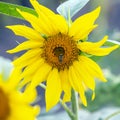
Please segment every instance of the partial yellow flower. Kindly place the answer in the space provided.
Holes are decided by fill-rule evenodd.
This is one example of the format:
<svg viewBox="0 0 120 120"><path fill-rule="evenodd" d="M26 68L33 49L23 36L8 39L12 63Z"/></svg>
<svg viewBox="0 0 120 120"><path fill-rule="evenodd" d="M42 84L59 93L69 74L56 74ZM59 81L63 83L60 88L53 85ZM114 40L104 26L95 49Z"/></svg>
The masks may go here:
<svg viewBox="0 0 120 120"><path fill-rule="evenodd" d="M36 118L39 112L39 108L38 106L34 106L34 107L30 105L33 101L34 100L35 100L37 94L36 93L35 89L28 88L22 93L17 90L18 85L18 81L16 81L16 76L18 73L17 74L15 69L14 73L16 73L16 75L12 74L11 75L8 79L9 80L4 80L1 74L0 77L0 120L36 120Z"/></svg>
<svg viewBox="0 0 120 120"><path fill-rule="evenodd" d="M85 106L87 105L85 94L86 87L91 89L94 93L95 87L95 83L94 78L98 78L104 82L107 81L106 80L99 66L92 60L83 54L81 53L85 53L98 56L103 56L107 55L118 47L117 45L110 47L104 47L106 48L101 47L106 41L108 37L106 36L100 41L95 43L83 41L85 40L93 29L97 27L94 23L98 17L100 12L100 7L99 7L92 11L78 18L69 26L65 18L60 15L55 13L49 9L41 5L35 0L30 0L30 1L38 15L38 16L25 12L18 10L21 15L31 24L32 28L28 27L24 25L17 25L7 26L7 28L13 30L16 35L23 36L28 40L19 45L13 49L7 52L12 53L18 52L23 50L27 50L27 52L13 62L16 68L24 69L21 75L21 79L23 79L22 85L27 83L31 81L31 86L38 86L41 82L46 81L46 90L45 94L46 104L46 109L48 110L54 106L58 103L62 92L64 92L63 100L66 102L70 101L71 95L71 87L78 92L82 101ZM93 93L93 97L96 95Z"/></svg>

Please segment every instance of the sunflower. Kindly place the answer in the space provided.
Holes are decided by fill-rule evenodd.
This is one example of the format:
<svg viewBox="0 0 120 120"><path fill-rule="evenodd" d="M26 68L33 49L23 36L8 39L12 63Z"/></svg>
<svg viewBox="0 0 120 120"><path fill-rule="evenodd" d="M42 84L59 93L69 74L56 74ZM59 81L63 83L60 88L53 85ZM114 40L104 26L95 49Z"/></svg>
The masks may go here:
<svg viewBox="0 0 120 120"><path fill-rule="evenodd" d="M34 90L29 88L26 89L24 93L19 92L16 88L17 88L18 81L17 83L16 79L16 75L13 75L13 74L7 79L9 80L4 80L2 75L0 75L0 120L28 120L26 119L31 120L36 120L36 117L39 111L39 107L37 106L32 107L31 105L30 105L32 101L36 98L36 92L34 88ZM15 74L15 71L14 72Z"/></svg>
<svg viewBox="0 0 120 120"><path fill-rule="evenodd" d="M93 22L98 18L100 11L100 7L99 7L92 11L78 18L73 22L69 22L62 16L39 4L36 0L30 0L30 1L34 8L37 14L37 16L29 13L18 10L18 11L24 18L26 20L30 23L32 27L28 27L24 25L18 25L6 26L10 29L17 35L25 37L27 40L19 45L14 49L7 51L10 53L15 53L23 50L27 51L22 56L13 61L14 67L24 70L21 74L21 79L23 79L22 84L26 83L31 82L31 86L37 86L42 82L46 80L46 89L45 93L46 105L46 109L49 110L58 103L60 97L62 92L64 92L63 101L65 102L70 101L71 95L71 88L78 92L82 101L85 106L87 105L85 94L86 87L90 89L94 92L95 88L95 83L94 79L98 77L101 81L105 82L106 80L99 66L91 59L87 55L103 56L107 55L118 47L117 45L110 47L101 47L107 40L108 37L106 36L98 42L88 42L85 40L93 29L94 29L98 26Z"/></svg>

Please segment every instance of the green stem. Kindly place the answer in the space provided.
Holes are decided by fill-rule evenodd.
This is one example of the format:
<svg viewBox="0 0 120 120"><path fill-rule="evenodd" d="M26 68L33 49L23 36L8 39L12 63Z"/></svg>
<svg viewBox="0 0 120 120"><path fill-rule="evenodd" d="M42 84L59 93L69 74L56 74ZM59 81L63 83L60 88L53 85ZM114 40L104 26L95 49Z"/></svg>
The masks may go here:
<svg viewBox="0 0 120 120"><path fill-rule="evenodd" d="M68 106L60 99L60 103L65 110L68 114L71 119L75 116Z"/></svg>
<svg viewBox="0 0 120 120"><path fill-rule="evenodd" d="M68 9L68 25L70 28L72 20L71 19L70 13L70 9Z"/></svg>
<svg viewBox="0 0 120 120"><path fill-rule="evenodd" d="M78 120L78 107L79 109L78 104L78 95L72 88L71 94L72 92L71 101L72 107L72 111L74 114L74 115L71 120Z"/></svg>
<svg viewBox="0 0 120 120"><path fill-rule="evenodd" d="M120 111L118 111L108 116L105 120L109 120L110 119L118 114L120 114Z"/></svg>

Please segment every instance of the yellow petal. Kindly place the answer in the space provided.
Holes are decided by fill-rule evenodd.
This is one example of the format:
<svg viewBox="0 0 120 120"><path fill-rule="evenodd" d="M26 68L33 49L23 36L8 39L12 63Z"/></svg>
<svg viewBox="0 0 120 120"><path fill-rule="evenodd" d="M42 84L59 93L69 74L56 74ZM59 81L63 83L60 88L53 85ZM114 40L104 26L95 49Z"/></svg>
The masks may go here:
<svg viewBox="0 0 120 120"><path fill-rule="evenodd" d="M69 91L64 93L63 100L63 102L70 102L71 98L71 90L69 90Z"/></svg>
<svg viewBox="0 0 120 120"><path fill-rule="evenodd" d="M56 22L56 18L55 21L53 18L57 17L56 16L56 14L49 9L41 5L36 1L38 0L30 0L31 3L38 14L38 18L41 20L40 23L41 24L43 24L42 29L46 29L46 28L50 31L46 33L48 34L47 35L51 36L51 35L59 33L61 31L58 31L57 24L55 24ZM61 23L62 22L59 18L59 22ZM57 20L58 22L58 19Z"/></svg>
<svg viewBox="0 0 120 120"><path fill-rule="evenodd" d="M93 11L82 16L76 19L73 23L69 31L69 35L75 37L76 38L80 38L76 40L84 39L85 37L85 32L86 34L86 38L88 34L87 30L88 31L91 32L90 29L91 28L93 27L95 21L98 17L100 12L100 7L97 8Z"/></svg>
<svg viewBox="0 0 120 120"><path fill-rule="evenodd" d="M92 72L90 70L91 68L88 69L85 67L89 65L85 65L87 64L79 59L79 61L75 61L73 64L74 68L75 66L76 72L77 73L78 72L77 76L78 75L79 76L79 80L83 81L85 83L82 85L85 85L85 87L90 88L93 92L92 96L92 100L94 100L95 96L95 91L94 93L95 89L95 82L94 77L95 79L95 73L94 75L90 73Z"/></svg>
<svg viewBox="0 0 120 120"><path fill-rule="evenodd" d="M43 6L37 3L39 2L35 1L32 1L33 5L35 4L34 8L38 10L36 11L39 11L40 16L37 18L31 14L27 13L28 12L23 12L19 10L18 11L26 20L30 22L30 23L36 31L40 32L40 34L44 34L48 36L50 36L54 34L58 34L59 32L63 33L67 33L68 31L68 26L66 21L64 17L60 15L54 14L49 14L47 11L47 13L41 10L42 8L45 9L43 8L48 9ZM59 22L58 20L59 18Z"/></svg>
<svg viewBox="0 0 120 120"><path fill-rule="evenodd" d="M24 42L19 44L21 45L19 45L13 49L11 50L6 51L10 53L15 53L23 50L27 50L35 48L39 48L43 46L43 42L35 42L31 41L28 41Z"/></svg>
<svg viewBox="0 0 120 120"><path fill-rule="evenodd" d="M30 0L30 1L33 6L35 10L38 14L40 17L42 13L43 15L43 12L46 16L53 15L54 15L54 12L49 9L48 8L43 6L36 1L38 0Z"/></svg>
<svg viewBox="0 0 120 120"><path fill-rule="evenodd" d="M105 36L103 39L95 43L90 43L90 42L88 43L94 45L94 47L102 47L100 46L105 45L103 44L107 41L108 37L109 36ZM87 43L87 42L86 41L86 43Z"/></svg>
<svg viewBox="0 0 120 120"><path fill-rule="evenodd" d="M58 71L55 67L50 73L47 79L47 84L45 96L46 102L46 111L50 110L50 109L58 103L61 95L62 90L61 87L61 83Z"/></svg>
<svg viewBox="0 0 120 120"><path fill-rule="evenodd" d="M119 45L117 45L107 48L97 48L93 50L91 48L91 50L86 52L86 53L98 56L103 56L108 55L113 51L119 47Z"/></svg>
<svg viewBox="0 0 120 120"><path fill-rule="evenodd" d="M95 98L95 92L93 90L92 97L92 102Z"/></svg>
<svg viewBox="0 0 120 120"><path fill-rule="evenodd" d="M25 102L30 103L31 103L36 100L37 96L37 92L35 88L34 89L29 86L28 85L25 89L25 90L22 95L23 97Z"/></svg>
<svg viewBox="0 0 120 120"><path fill-rule="evenodd" d="M95 55L98 56L104 56L110 54L111 52L119 47L118 45L115 45L111 47L107 47L106 49L106 47L100 48L106 41L108 37L106 36L100 41L95 43L89 42L82 42L77 45L80 50L89 54Z"/></svg>
<svg viewBox="0 0 120 120"><path fill-rule="evenodd" d="M36 75L37 70L32 73L31 72L27 74L26 72L24 76L24 72L23 74L21 74L20 78L21 80L19 84L19 89L20 89L26 86L27 85L31 87L31 89L33 89L37 86L38 86L40 81L37 80L36 82L38 83L35 85L33 83L34 83L33 80L35 73ZM32 83L32 84L31 84L31 83Z"/></svg>
<svg viewBox="0 0 120 120"><path fill-rule="evenodd" d="M77 91L79 91L79 87L77 86L79 85L78 82L79 84L78 79L76 76L74 70L73 72L73 67L71 66L70 65L68 74L70 83L74 90L75 89Z"/></svg>
<svg viewBox="0 0 120 120"><path fill-rule="evenodd" d="M84 105L87 106L86 96L85 95L85 91L84 87L82 83L79 79L79 77L77 73L76 74L76 69L72 66L70 66L69 69L69 78L71 85L73 88L74 89L78 92L79 92L80 96L81 99Z"/></svg>
<svg viewBox="0 0 120 120"><path fill-rule="evenodd" d="M35 30L41 34L49 35L50 33L50 28L47 28L50 26L47 26L51 23L49 21L49 23L44 20L44 19L48 19L41 16L40 18L39 18L29 13L18 10L17 10L24 18L26 20L30 23Z"/></svg>
<svg viewBox="0 0 120 120"><path fill-rule="evenodd" d="M86 49L89 49L94 48L92 49L96 48L99 48L100 47L107 41L108 37L109 36L105 36L103 39L97 42L82 42L78 44L78 48L81 50L86 51Z"/></svg>
<svg viewBox="0 0 120 120"><path fill-rule="evenodd" d="M66 21L64 17L60 15L57 15L57 14L53 16L49 16L48 15L47 20L45 16L44 21L47 21L45 22L47 26L48 28L49 26L49 30L51 32L47 35L51 36L59 33L67 34L68 32L68 26Z"/></svg>
<svg viewBox="0 0 120 120"><path fill-rule="evenodd" d="M68 25L64 17L60 15L56 15L53 17L51 17L51 21L54 21L51 23L54 23L53 28L55 32L56 30L56 33L58 29L58 33L60 32L64 34L67 34L68 32Z"/></svg>
<svg viewBox="0 0 120 120"><path fill-rule="evenodd" d="M63 102L67 102L71 100L71 87L68 77L68 72L66 68L64 71L60 71L60 76L62 89L64 91Z"/></svg>
<svg viewBox="0 0 120 120"><path fill-rule="evenodd" d="M67 33L68 31L68 26L66 20L61 15L57 15L49 9L41 5L35 0L31 0L31 3L38 14L38 20L36 20L40 22L39 23L37 22L39 26L42 26L38 28L41 29L43 30L40 30L40 32L43 32L41 33L46 34L50 36L54 34L56 34L60 32L63 33ZM21 12L22 16L25 16L27 19L28 15L25 13ZM37 28L36 25L34 25L35 27L33 28ZM29 22L32 23L32 21ZM37 30L39 31L38 29Z"/></svg>
<svg viewBox="0 0 120 120"><path fill-rule="evenodd" d="M31 82L31 87L35 88L33 87L35 87L45 80L46 80L47 77L52 68L49 64L45 63L44 63L40 65L38 70L33 74L33 78Z"/></svg>
<svg viewBox="0 0 120 120"><path fill-rule="evenodd" d="M22 88L26 86L24 85L29 85L29 84L31 81L33 77L33 73L32 75L30 75L21 79L21 75L20 77L20 81L21 80L19 84L19 89L23 89Z"/></svg>
<svg viewBox="0 0 120 120"><path fill-rule="evenodd" d="M40 110L41 110L39 105L35 105L34 107L33 105L33 112L35 116L36 116L40 114Z"/></svg>
<svg viewBox="0 0 120 120"><path fill-rule="evenodd" d="M33 29L29 27L22 25L14 25L10 26L5 26L10 29L17 35L22 36L30 40L44 41L43 40L43 39L40 34Z"/></svg>
<svg viewBox="0 0 120 120"><path fill-rule="evenodd" d="M19 45L13 49L11 50L6 51L10 53L15 53L21 51L35 48L39 48L44 45L43 44L42 42L26 41L22 43L19 44L21 45Z"/></svg>
<svg viewBox="0 0 120 120"><path fill-rule="evenodd" d="M8 88L12 89L10 88L15 89L17 88L19 83L20 83L20 81L19 77L21 73L21 68L20 70L18 67L14 68L13 69L11 72L11 74L9 80L9 87Z"/></svg>
<svg viewBox="0 0 120 120"><path fill-rule="evenodd" d="M74 36L72 36L75 41L84 40L87 38L91 31L92 31L99 25L94 25L87 30L82 32L81 34L81 32L77 33L77 31L75 35L74 33ZM71 35L70 34L70 36L71 36Z"/></svg>
<svg viewBox="0 0 120 120"><path fill-rule="evenodd" d="M76 71L77 74L78 72L79 79L82 83L83 81L85 85L89 88L94 91L95 87L95 83L94 78L91 74L88 73L90 72L85 69L85 64L87 63L84 63L79 60L80 61L75 61L73 64L74 67Z"/></svg>
<svg viewBox="0 0 120 120"><path fill-rule="evenodd" d="M28 61L28 63L32 61L32 59L36 59L39 55L40 58L41 50L42 49L33 49L35 50L30 50L25 53L20 57L14 60L13 63L15 65L22 66L21 63L22 65L25 61L26 65Z"/></svg>
<svg viewBox="0 0 120 120"><path fill-rule="evenodd" d="M3 82L3 76L0 72L0 88L2 86Z"/></svg>
<svg viewBox="0 0 120 120"><path fill-rule="evenodd" d="M38 110L37 111L32 106L28 106L25 104L22 105L18 103L20 105L17 105L13 103L11 112L12 112L12 115L13 115L12 119L10 119L10 120L16 119L16 120L26 120L26 119L29 119L29 120L34 120L35 118L37 116L35 115L36 114L35 112L38 112ZM20 113L22 113L22 115ZM29 113L29 116L28 116ZM9 120L9 119L8 119Z"/></svg>
<svg viewBox="0 0 120 120"><path fill-rule="evenodd" d="M22 64L20 63L19 62L19 58L15 59L13 62L14 66L17 67L22 70L23 68L32 64L33 64L33 62L37 61L39 58L39 56L36 56L29 59L30 60L26 59L21 59L22 61L21 60ZM22 57L22 56L21 55L21 57Z"/></svg>
<svg viewBox="0 0 120 120"><path fill-rule="evenodd" d="M40 68L38 67L42 67L41 66L44 62L45 61L41 58L39 59L36 61L35 61L31 64L25 68L25 69L20 76L22 77L20 78L22 78L31 74L36 74L36 71Z"/></svg>
<svg viewBox="0 0 120 120"><path fill-rule="evenodd" d="M84 56L80 56L79 59L79 61L82 61L86 68L86 70L88 70L91 74L93 76L98 78L104 82L108 81L106 80L100 67L98 66L100 65L98 65L92 60L91 59Z"/></svg>

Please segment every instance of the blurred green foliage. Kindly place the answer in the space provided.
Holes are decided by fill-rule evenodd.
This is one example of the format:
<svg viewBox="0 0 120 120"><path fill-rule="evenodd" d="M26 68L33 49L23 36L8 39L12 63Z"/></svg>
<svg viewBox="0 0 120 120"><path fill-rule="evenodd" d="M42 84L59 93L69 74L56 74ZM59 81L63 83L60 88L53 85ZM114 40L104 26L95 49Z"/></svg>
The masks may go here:
<svg viewBox="0 0 120 120"><path fill-rule="evenodd" d="M104 84L97 86L96 91L96 97L94 101L92 101L90 100L90 96L88 95L91 95L87 93L89 99L88 100L88 105L87 109L90 111L95 111L102 107L105 107L110 105L111 107L111 105L114 106L120 107L120 83L118 84L113 84L112 82L108 82L110 83Z"/></svg>
<svg viewBox="0 0 120 120"><path fill-rule="evenodd" d="M109 72L107 76L108 82L106 83L98 82L96 86L96 91L95 89L96 96L94 101L91 101L92 92L90 90L86 92L87 99L88 101L88 106L86 107L82 106L83 108L88 110L92 112L97 110L103 107L112 106L120 107L120 75L116 76L112 75L112 73L107 70L107 72Z"/></svg>

